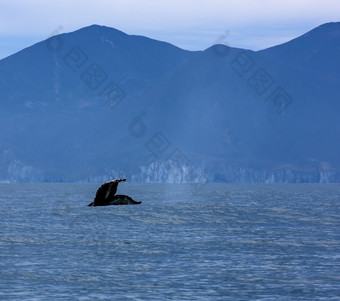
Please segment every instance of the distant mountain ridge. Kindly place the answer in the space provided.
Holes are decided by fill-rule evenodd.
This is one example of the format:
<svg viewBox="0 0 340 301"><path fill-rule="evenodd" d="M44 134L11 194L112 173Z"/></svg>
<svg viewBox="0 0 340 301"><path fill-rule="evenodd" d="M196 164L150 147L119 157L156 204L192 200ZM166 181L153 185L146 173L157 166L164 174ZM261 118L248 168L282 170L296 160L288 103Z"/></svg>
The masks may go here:
<svg viewBox="0 0 340 301"><path fill-rule="evenodd" d="M58 35L36 44L0 61L0 182L29 181L102 181L109 178L126 176L131 181L198 183L209 181L230 182L340 182L340 122L338 117L340 110L340 22L324 24L289 42L257 52L220 45L215 45L203 51L186 51L170 44L139 36L129 35L112 28L94 25L70 33Z"/></svg>

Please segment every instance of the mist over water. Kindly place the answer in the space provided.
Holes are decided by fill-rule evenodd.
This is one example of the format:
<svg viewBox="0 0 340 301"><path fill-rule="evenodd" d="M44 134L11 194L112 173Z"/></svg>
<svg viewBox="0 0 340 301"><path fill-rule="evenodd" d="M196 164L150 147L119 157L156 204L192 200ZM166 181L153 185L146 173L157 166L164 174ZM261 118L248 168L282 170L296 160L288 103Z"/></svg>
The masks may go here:
<svg viewBox="0 0 340 301"><path fill-rule="evenodd" d="M93 184L0 184L0 200L2 207L0 214L0 300L79 300L318 300L338 300L340 293L340 237L339 233L340 201L340 184L206 184L202 185L176 184L126 184L119 186L118 194L127 194L143 204L134 206L86 207L92 200L99 185Z"/></svg>

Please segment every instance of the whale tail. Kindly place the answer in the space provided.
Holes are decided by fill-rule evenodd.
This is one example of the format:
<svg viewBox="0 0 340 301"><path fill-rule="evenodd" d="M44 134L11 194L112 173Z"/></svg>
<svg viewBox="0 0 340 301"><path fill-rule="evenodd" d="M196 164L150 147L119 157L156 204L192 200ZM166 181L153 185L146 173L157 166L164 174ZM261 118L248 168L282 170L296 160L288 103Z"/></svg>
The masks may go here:
<svg viewBox="0 0 340 301"><path fill-rule="evenodd" d="M125 180L127 179L120 179L116 180L113 180L108 182L101 185L97 191L96 194L94 201L87 206L97 206L118 205L132 205L141 204L141 202L134 201L132 198L126 195L115 195L116 191L117 191L118 183L127 181Z"/></svg>
<svg viewBox="0 0 340 301"><path fill-rule="evenodd" d="M143 202L139 202L134 200L130 197L126 195L116 195L112 200L111 202L110 200L110 205L135 205L140 204Z"/></svg>
<svg viewBox="0 0 340 301"><path fill-rule="evenodd" d="M136 201L134 200L130 197L126 195L115 195L112 200L106 204L104 205L100 205L98 206L116 205L135 205L143 203L140 201ZM94 202L92 202L87 206L96 206Z"/></svg>

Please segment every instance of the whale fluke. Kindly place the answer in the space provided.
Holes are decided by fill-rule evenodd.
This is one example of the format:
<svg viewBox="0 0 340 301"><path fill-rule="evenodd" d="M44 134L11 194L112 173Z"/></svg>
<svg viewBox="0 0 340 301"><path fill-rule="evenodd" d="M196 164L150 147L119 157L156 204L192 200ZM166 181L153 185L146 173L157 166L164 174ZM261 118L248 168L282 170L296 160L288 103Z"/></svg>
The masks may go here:
<svg viewBox="0 0 340 301"><path fill-rule="evenodd" d="M141 202L134 201L132 198L126 195L114 195L117 191L118 183L124 181L125 183L126 179L120 179L116 180L113 180L109 182L102 184L97 191L96 194L94 201L87 206L101 206L116 205L120 205L141 204Z"/></svg>

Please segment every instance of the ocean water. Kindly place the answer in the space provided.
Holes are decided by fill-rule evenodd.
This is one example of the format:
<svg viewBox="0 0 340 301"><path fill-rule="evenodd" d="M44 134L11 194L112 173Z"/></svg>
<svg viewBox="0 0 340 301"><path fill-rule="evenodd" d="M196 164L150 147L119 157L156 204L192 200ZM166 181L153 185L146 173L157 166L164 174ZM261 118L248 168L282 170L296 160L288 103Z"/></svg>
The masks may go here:
<svg viewBox="0 0 340 301"><path fill-rule="evenodd" d="M153 184L138 184L121 183L117 193L127 194L143 204L134 206L86 207L92 201L98 185L92 184L0 184L0 300L340 300L340 184L211 184L199 185Z"/></svg>

